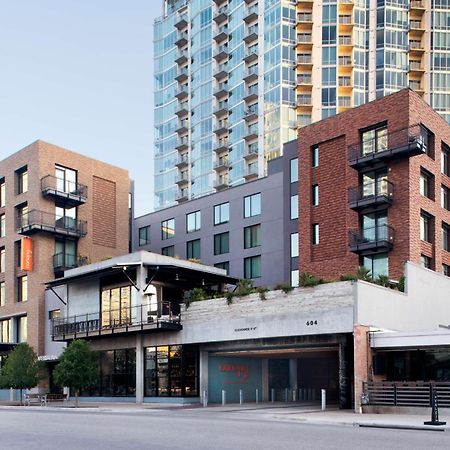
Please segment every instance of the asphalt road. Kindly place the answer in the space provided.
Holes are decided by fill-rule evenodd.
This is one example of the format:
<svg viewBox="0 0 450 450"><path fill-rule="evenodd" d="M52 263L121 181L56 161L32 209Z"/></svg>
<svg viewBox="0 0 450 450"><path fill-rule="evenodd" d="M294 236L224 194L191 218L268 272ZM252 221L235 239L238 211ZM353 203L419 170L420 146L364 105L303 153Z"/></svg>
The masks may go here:
<svg viewBox="0 0 450 450"><path fill-rule="evenodd" d="M258 415L197 409L183 410L150 410L134 412L100 412L77 410L55 411L32 408L0 409L0 449L5 450L27 449L64 450L166 449L181 449L210 450L221 449L244 450L335 449L439 449L450 448L450 432L440 432L362 428L340 425L313 425L285 420L277 420Z"/></svg>

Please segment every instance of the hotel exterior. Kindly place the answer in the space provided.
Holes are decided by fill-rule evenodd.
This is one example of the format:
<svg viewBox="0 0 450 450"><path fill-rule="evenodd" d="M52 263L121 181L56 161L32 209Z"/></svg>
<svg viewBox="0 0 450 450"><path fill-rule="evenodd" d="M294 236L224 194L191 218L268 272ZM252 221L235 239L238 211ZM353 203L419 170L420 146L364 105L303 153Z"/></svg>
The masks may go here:
<svg viewBox="0 0 450 450"><path fill-rule="evenodd" d="M448 3L443 0L403 0L397 2L349 0L319 2L312 0L276 0L268 2L253 0L165 0L163 4L163 15L154 22L155 78L155 208L159 209L218 191L266 175L268 161L282 153L284 143L296 138L298 128L408 87L414 90L448 121L449 113L449 58Z"/></svg>
<svg viewBox="0 0 450 450"><path fill-rule="evenodd" d="M127 253L129 246L129 206L130 184L127 171L42 141L37 141L0 162L0 358L8 354L16 343L28 342L40 357L44 355L45 339L45 326L50 317L57 317L60 311L45 312L44 302L45 282L63 275L65 270L115 256Z"/></svg>

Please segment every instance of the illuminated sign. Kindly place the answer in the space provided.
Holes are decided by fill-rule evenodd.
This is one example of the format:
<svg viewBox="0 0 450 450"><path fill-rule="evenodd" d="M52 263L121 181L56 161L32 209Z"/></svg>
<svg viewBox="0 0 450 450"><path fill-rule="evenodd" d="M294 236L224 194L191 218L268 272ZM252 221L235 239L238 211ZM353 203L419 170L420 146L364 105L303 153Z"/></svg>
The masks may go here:
<svg viewBox="0 0 450 450"><path fill-rule="evenodd" d="M20 265L20 269L24 271L33 271L33 252L32 239L28 237L21 237L21 252Z"/></svg>

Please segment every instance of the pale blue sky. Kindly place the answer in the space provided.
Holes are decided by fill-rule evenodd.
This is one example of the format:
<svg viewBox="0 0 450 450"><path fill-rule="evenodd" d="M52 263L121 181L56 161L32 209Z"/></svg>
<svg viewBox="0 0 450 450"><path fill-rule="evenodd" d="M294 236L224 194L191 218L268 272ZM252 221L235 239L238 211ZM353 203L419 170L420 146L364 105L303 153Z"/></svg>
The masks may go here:
<svg viewBox="0 0 450 450"><path fill-rule="evenodd" d="M149 212L153 206L153 174L152 163L153 141L153 65L152 56L153 20L162 13L161 0L0 0L0 160L37 139L41 139L128 169L136 182L136 214Z"/></svg>

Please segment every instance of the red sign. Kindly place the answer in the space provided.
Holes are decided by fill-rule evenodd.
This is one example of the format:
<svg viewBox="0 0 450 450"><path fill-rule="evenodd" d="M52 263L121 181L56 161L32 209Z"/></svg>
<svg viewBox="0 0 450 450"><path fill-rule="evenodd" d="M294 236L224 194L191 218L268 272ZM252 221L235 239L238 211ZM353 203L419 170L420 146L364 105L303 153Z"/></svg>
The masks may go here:
<svg viewBox="0 0 450 450"><path fill-rule="evenodd" d="M28 237L21 237L21 253L20 266L21 270L28 271L33 271L33 252L32 239Z"/></svg>
<svg viewBox="0 0 450 450"><path fill-rule="evenodd" d="M227 381L226 384L243 384L247 383L249 376L249 366L242 364L220 364L219 369L222 372L230 372L234 373L238 380L232 381Z"/></svg>

